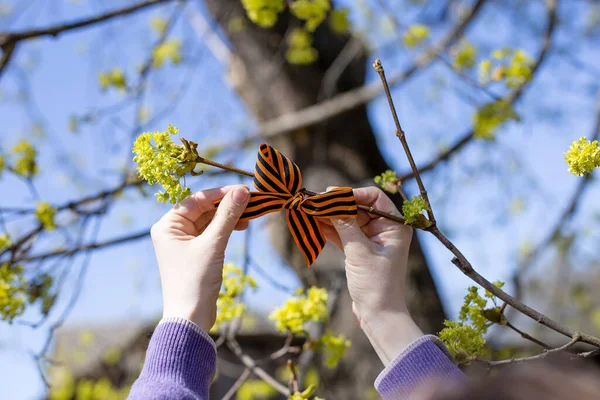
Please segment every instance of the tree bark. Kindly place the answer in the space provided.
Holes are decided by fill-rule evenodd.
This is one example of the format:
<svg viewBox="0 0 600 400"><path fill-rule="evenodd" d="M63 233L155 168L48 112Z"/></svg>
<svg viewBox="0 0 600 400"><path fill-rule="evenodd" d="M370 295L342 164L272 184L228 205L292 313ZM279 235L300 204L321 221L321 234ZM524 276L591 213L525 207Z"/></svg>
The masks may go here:
<svg viewBox="0 0 600 400"><path fill-rule="evenodd" d="M302 24L286 13L281 14L276 25L270 29L261 29L248 20L239 0L205 0L208 10L221 26L231 45L233 55L229 67L230 81L256 119L260 122L315 104L324 98L324 76L349 40L348 36L334 34L324 22L315 32L313 45L319 52L319 61L307 66L293 66L284 60L286 48L285 35ZM273 138L270 142L299 165L303 173L304 187L313 191L322 191L329 185L352 185L373 177L389 168L378 148L376 138L369 122L365 105L317 125ZM367 398L375 377L382 369L381 363L352 316L351 305L344 281L336 309L329 324L333 332L342 332L354 342L343 362L334 370L320 370L322 385L318 395L328 398L359 399ZM415 234L412 244L407 281L407 301L415 321L425 332L432 333L441 329L445 314L421 247ZM329 245L311 269L307 269L303 258L295 248L284 222L274 224L271 234L274 244L305 284L330 285L333 279L344 276L343 258L340 252ZM364 49L347 66L335 81L331 95L353 89L364 84L367 62ZM227 30L229 20L241 17L247 22L241 32L231 32ZM395 203L400 207L401 198L394 196Z"/></svg>

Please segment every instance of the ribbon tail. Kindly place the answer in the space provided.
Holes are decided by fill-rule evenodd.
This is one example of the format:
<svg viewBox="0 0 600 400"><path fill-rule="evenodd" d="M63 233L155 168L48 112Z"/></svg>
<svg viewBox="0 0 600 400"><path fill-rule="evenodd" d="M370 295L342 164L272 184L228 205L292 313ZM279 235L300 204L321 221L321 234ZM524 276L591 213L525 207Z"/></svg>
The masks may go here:
<svg viewBox="0 0 600 400"><path fill-rule="evenodd" d="M309 268L318 256L325 245L326 241L315 218L301 211L289 209L286 212L287 223L293 238L298 248L303 255Z"/></svg>

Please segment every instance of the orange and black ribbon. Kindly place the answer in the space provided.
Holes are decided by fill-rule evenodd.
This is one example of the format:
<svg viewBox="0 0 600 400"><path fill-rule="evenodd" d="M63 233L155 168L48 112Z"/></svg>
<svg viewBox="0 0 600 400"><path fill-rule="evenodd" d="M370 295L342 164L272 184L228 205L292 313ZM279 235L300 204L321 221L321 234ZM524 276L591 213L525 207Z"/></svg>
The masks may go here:
<svg viewBox="0 0 600 400"><path fill-rule="evenodd" d="M325 245L326 240L315 218L354 218L357 214L357 205L351 188L347 187L335 188L325 193L313 195L308 195L302 187L302 177L299 167L277 150L263 142L259 148L258 156L254 172L254 185L260 192L251 192L251 197L248 205L239 221L247 221L282 209L286 209L286 218L290 231L297 246L304 256L309 266L313 263ZM220 200L214 203L219 205Z"/></svg>

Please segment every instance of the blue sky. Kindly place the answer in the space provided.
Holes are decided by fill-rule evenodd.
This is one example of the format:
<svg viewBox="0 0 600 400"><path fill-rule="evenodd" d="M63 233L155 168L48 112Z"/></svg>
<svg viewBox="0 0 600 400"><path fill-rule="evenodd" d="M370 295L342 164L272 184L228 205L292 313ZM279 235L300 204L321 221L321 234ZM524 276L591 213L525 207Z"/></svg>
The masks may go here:
<svg viewBox="0 0 600 400"><path fill-rule="evenodd" d="M597 81L592 73L580 71L553 54L517 108L523 120L502 130L495 143L479 142L451 159L447 166L425 177L441 225L482 274L492 280L509 278L515 266L519 248L525 241L537 242L556 219L578 180L567 172L562 155L572 140L590 134L596 110ZM146 57L154 39L147 22L151 16L169 16L173 7L164 7L100 28L94 28L54 40L42 39L22 46L13 62L26 70L33 100L26 105L13 100L22 89L19 72L9 71L0 82L0 147L5 150L22 138L32 138L34 121L43 122L44 135L35 140L40 150L41 173L34 184L43 199L57 204L116 185L120 177L120 169L129 158L131 129L136 113L130 106L96 123L82 126L77 134L68 131L69 117L117 103L124 98L121 93L100 93L97 72L119 66L133 77L136 67ZM168 66L152 76L146 105L154 116L173 103L173 92L182 94L173 112L145 128L162 130L168 122L180 127L185 136L205 146L232 142L251 132L257 126L224 78L226 70L202 44L183 17L178 22L172 35L184 39L184 54L189 63L176 67ZM96 252L88 268L81 294L66 323L74 327L139 319L157 318L161 312L160 283L150 240ZM468 97L481 104L485 97L465 87L444 66L436 65L393 91L400 118L418 163L426 161L468 128L474 107ZM39 351L46 337L46 324L39 329L0 323L0 396L13 399L37 398L44 387L29 353ZM100 227L98 241L149 227L169 208L131 189L116 203ZM11 26L9 18L0 19L0 30L43 25L126 4L120 1L96 2L58 0L34 5ZM524 28L517 32L496 6L488 7L468 36L486 43L490 47L516 43L536 55L540 35ZM438 286L449 314L454 316L469 282L450 262L450 254L431 237L421 235ZM369 104L369 115L386 158L401 172L407 169L384 97L379 97ZM253 223L252 247L261 266L288 287L296 286L298 282L264 241L260 221ZM0 207L33 206L34 201L24 184L5 173L0 183ZM379 35L386 44L378 55L390 73L401 70L417 54L393 45L393 38ZM257 276L261 290L247 296L251 308L265 312L287 297ZM560 30L556 41L588 65L600 58L600 50L584 42L570 43L572 31ZM577 216L576 223L589 225L590 235L582 245L598 240L597 225L589 217L597 212L598 184L594 184L583 200L583 212ZM188 181L194 190L238 182L237 177L199 178ZM59 317L75 287L70 281L61 291L62 299L50 317L50 323ZM243 234L236 234L228 251L228 259L237 259L243 247ZM252 169L254 149L235 159L238 166ZM9 226L14 234L26 230L32 221L17 220ZM40 250L60 244L57 235L41 245ZM523 200L524 212L510 213L511 205ZM353 16L358 27L372 28L360 15ZM67 168L57 154L70 154ZM35 321L38 316L33 310L23 317ZM542 12L533 24L543 28ZM67 223L69 216L61 214L59 222ZM72 267L75 274L81 263L80 258ZM445 30L431 32L437 39ZM87 177L84 182L76 178L81 173ZM377 79L371 71L366 80ZM412 10L405 10L407 15L418 15ZM577 10L568 10L579 18Z"/></svg>

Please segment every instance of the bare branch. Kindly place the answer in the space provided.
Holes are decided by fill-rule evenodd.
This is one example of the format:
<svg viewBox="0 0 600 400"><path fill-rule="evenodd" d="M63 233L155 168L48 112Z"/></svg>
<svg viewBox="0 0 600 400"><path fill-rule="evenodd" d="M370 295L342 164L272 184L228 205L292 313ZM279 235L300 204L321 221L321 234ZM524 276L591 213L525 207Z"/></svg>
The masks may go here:
<svg viewBox="0 0 600 400"><path fill-rule="evenodd" d="M258 130L236 145L241 146L252 143L255 139L272 137L318 123L349 111L369 102L382 92L383 88L377 82L337 95L333 98L295 112L282 115L264 123ZM408 68L401 72L395 74L388 80L391 87L406 81L418 71L428 66L435 59L436 55L446 50L459 39L478 13L486 0L478 0L464 15L463 19L443 38L435 45L426 49Z"/></svg>
<svg viewBox="0 0 600 400"><path fill-rule="evenodd" d="M549 349L552 347L537 339L523 331L517 328L509 322L507 320L506 325L506 326L516 332L523 338L532 342L544 348L545 349Z"/></svg>
<svg viewBox="0 0 600 400"><path fill-rule="evenodd" d="M515 297L521 298L522 294L522 280L523 276L544 250L560 237L564 227L571 219L577 211L579 204L587 188L592 181L592 175L590 173L580 180L572 194L567 206L563 211L556 222L553 227L542 241L531 251L524 258L520 264L512 279L515 287ZM598 97L596 119L591 136L592 141L596 140L600 138L600 91Z"/></svg>
<svg viewBox="0 0 600 400"><path fill-rule="evenodd" d="M437 227L434 226L427 230L434 235L443 245L456 256L451 260L460 270L472 280L515 309L541 324L551 329L568 337L573 337L576 332L571 328L564 326L526 305L519 300L513 297L494 285L474 270L471 264L455 245L441 233ZM581 333L581 341L600 347L600 339L593 336Z"/></svg>
<svg viewBox="0 0 600 400"><path fill-rule="evenodd" d="M19 32L0 32L0 48L3 52L0 61L0 77L8 64L18 43L36 38L48 36L56 37L63 33L98 24L118 17L125 16L155 5L174 1L176 0L149 0L146 1L86 19L82 19L68 23L61 24L39 29L35 29Z"/></svg>
<svg viewBox="0 0 600 400"><path fill-rule="evenodd" d="M290 392L288 388L287 388L270 375L264 370L260 367L257 366L255 361L249 356L243 353L242 348L236 340L232 338L228 338L227 341L228 346L246 367L250 369L256 375L267 383L280 393L286 396L290 396Z"/></svg>
<svg viewBox="0 0 600 400"><path fill-rule="evenodd" d="M228 400L232 398L245 381L249 378L251 374L251 370L250 368L246 368L240 376L228 391L223 397L222 400Z"/></svg>
<svg viewBox="0 0 600 400"><path fill-rule="evenodd" d="M70 249L62 249L51 251L49 252L15 259L14 262L27 262L51 259L56 257L73 255L77 253L85 253L94 250L106 248L126 243L148 237L150 233L150 228L144 230L119 237L101 242L97 242L78 246Z"/></svg>
<svg viewBox="0 0 600 400"><path fill-rule="evenodd" d="M428 198L428 195L421 178L415 162L407 142L405 133L402 128L398 118L397 114L389 88L387 80L385 76L385 72L380 60L377 58L373 64L375 71L379 74L388 102L389 106L396 128L396 134L402 145L411 168L414 174L422 197L428 206L427 213L430 221L434 226L436 223L434 213Z"/></svg>
<svg viewBox="0 0 600 400"><path fill-rule="evenodd" d="M51 36L56 37L62 33L97 24L112 19L116 17L125 16L155 5L174 1L176 0L148 0L139 3L90 18L44 28L12 33L4 33L9 38L4 40L7 42L14 42L33 39L34 38L46 36Z"/></svg>
<svg viewBox="0 0 600 400"><path fill-rule="evenodd" d="M533 80L538 70L545 60L549 52L555 30L557 18L557 0L549 0L547 9L548 17L548 23L544 35L542 46L540 52L533 65L531 71L531 79L521 85L509 94L505 99L510 106L516 103ZM420 173L424 173L433 169L439 164L449 159L452 155L460 150L474 138L474 130L471 128L466 132L451 146L446 150L442 152L435 158L418 168ZM399 175L399 180L403 181L414 178L414 171L408 171Z"/></svg>
<svg viewBox="0 0 600 400"><path fill-rule="evenodd" d="M502 360L496 361L492 361L481 359L477 359L474 361L480 362L486 364L489 369L495 368L496 367L510 364L514 364L532 361L544 359L551 354L556 353L562 352L567 350L581 340L580 334L577 332L575 332L572 337L570 341L564 345L557 348L549 349L537 355L519 358L513 358Z"/></svg>

